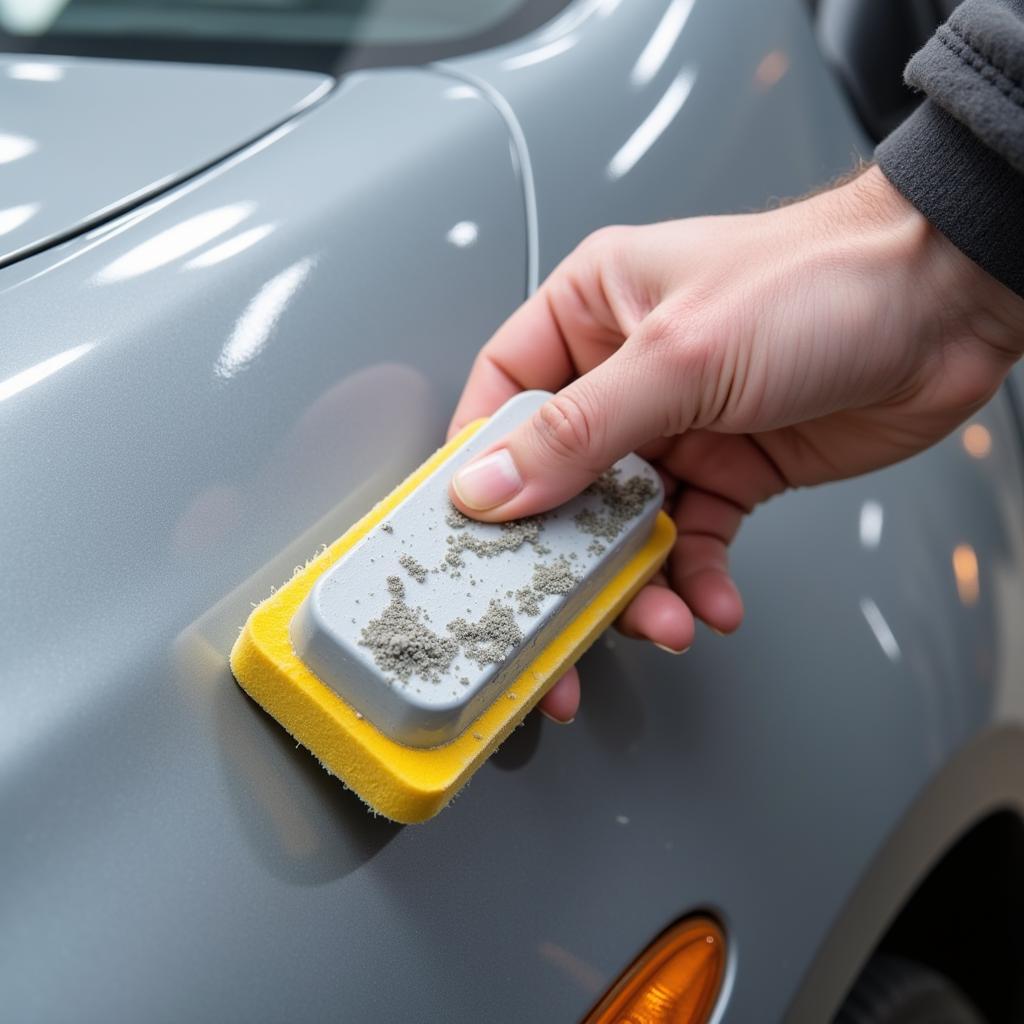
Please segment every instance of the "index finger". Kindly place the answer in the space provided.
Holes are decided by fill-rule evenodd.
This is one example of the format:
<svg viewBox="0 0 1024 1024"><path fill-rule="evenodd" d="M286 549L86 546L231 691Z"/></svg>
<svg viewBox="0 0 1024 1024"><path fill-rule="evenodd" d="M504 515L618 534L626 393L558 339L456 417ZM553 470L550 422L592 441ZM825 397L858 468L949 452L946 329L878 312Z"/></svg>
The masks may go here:
<svg viewBox="0 0 1024 1024"><path fill-rule="evenodd" d="M476 357L448 430L449 438L473 420L490 415L510 398L522 391L537 388L552 391L558 390L575 376L575 370L568 346L550 304L547 289L542 287L521 306L498 330Z"/></svg>

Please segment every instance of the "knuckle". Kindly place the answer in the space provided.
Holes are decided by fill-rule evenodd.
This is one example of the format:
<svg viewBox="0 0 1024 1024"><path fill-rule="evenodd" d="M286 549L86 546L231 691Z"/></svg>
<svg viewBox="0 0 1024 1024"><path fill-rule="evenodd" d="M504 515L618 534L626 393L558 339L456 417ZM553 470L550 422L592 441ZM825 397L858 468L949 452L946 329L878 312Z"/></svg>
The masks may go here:
<svg viewBox="0 0 1024 1024"><path fill-rule="evenodd" d="M647 374L662 382L667 392L678 398L666 404L663 432L667 436L695 426L701 426L714 417L713 412L721 407L723 386L728 384L728 378L723 372L727 347L722 334L713 321L713 312L705 306L678 303L653 310L629 342L630 355L644 366Z"/></svg>
<svg viewBox="0 0 1024 1024"><path fill-rule="evenodd" d="M586 259L601 260L609 254L614 254L621 249L625 236L630 230L627 226L612 225L599 228L587 235L577 248L578 254Z"/></svg>
<svg viewBox="0 0 1024 1024"><path fill-rule="evenodd" d="M678 347L689 332L686 316L680 311L670 308L658 307L646 316L636 334L637 347L644 351L662 355L669 354Z"/></svg>
<svg viewBox="0 0 1024 1024"><path fill-rule="evenodd" d="M577 397L567 393L557 394L542 406L535 415L536 434L540 445L550 455L560 460L585 460L592 448L595 435L595 419L588 406Z"/></svg>
<svg viewBox="0 0 1024 1024"><path fill-rule="evenodd" d="M688 375L704 367L715 351L721 332L714 323L712 311L705 306L688 303L659 307L648 315L632 340L634 355L653 361L659 372L675 376L679 374Z"/></svg>

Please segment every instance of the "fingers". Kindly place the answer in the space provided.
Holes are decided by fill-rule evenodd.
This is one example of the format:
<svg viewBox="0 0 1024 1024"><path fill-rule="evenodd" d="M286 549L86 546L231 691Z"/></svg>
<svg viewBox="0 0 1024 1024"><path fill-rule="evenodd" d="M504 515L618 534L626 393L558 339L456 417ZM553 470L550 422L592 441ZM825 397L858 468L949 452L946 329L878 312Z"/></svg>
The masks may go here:
<svg viewBox="0 0 1024 1024"><path fill-rule="evenodd" d="M655 581L642 589L619 618L615 626L626 636L647 639L663 649L673 653L684 653L691 646L694 636L694 621L692 613L680 596L668 587L664 576L660 575Z"/></svg>
<svg viewBox="0 0 1024 1024"><path fill-rule="evenodd" d="M684 534L678 540L671 557L673 585L679 596L689 607L695 616L719 633L730 633L738 628L743 618L742 600L728 570L727 546L719 537L702 534Z"/></svg>
<svg viewBox="0 0 1024 1024"><path fill-rule="evenodd" d="M559 392L522 425L455 473L449 493L454 503L463 513L484 521L500 521L535 514L560 505L587 487L601 472L646 441L663 433L667 416L664 406L674 400L663 382L658 380L652 360L638 357L626 346Z"/></svg>
<svg viewBox="0 0 1024 1024"><path fill-rule="evenodd" d="M678 439L663 456L661 464L684 483L673 514L680 534L669 561L671 584L696 617L718 632L728 633L739 627L743 617L743 602L728 570L728 546L732 543L746 514L760 503L785 489L787 483L755 437L693 431Z"/></svg>
<svg viewBox="0 0 1024 1024"><path fill-rule="evenodd" d="M610 289L604 276L621 251L621 242L610 241L607 229L587 239L556 268L538 291L509 318L482 349L473 366L449 428L449 437L472 420L488 415L520 391L534 389L556 391L577 376L586 373L618 348L637 323L637 314L629 302L610 300Z"/></svg>
<svg viewBox="0 0 1024 1024"><path fill-rule="evenodd" d="M670 574L675 590L696 616L718 632L726 633L734 631L741 624L743 613L742 601L728 570L728 547L735 537L743 521L745 510L727 497L692 486L686 489L677 503L674 515L680 535L670 557Z"/></svg>
<svg viewBox="0 0 1024 1024"><path fill-rule="evenodd" d="M564 674L554 685L538 704L538 708L545 716L559 724L568 724L575 718L580 702L580 682L578 670L574 667Z"/></svg>
<svg viewBox="0 0 1024 1024"><path fill-rule="evenodd" d="M573 378L574 368L570 353L548 299L548 290L546 285L516 311L481 351L474 362L448 431L449 438L473 420L490 415L506 401L523 390L537 389L556 390Z"/></svg>
<svg viewBox="0 0 1024 1024"><path fill-rule="evenodd" d="M718 433L705 430L694 430L676 439L670 450L661 456L661 466L687 486L724 498L746 513L758 504L783 491L788 485L776 466L753 436ZM678 518L680 529L686 529L694 509L689 507L685 518Z"/></svg>
<svg viewBox="0 0 1024 1024"><path fill-rule="evenodd" d="M646 638L672 653L683 653L693 643L694 619L677 593L667 587L665 577L659 574L658 579L640 592L620 618L616 626L626 635ZM575 718L580 704L580 681L577 669L572 668L560 678L538 704L538 708L545 716L559 724L568 724Z"/></svg>

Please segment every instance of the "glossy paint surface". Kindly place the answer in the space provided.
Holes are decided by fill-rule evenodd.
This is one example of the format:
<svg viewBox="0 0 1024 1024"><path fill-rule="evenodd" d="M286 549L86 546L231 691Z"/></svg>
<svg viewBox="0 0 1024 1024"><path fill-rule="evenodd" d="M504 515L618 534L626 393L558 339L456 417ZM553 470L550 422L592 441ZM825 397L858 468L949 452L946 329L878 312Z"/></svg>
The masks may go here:
<svg viewBox="0 0 1024 1024"><path fill-rule="evenodd" d="M29 55L0 58L0 265L155 193L238 148L321 97L333 83L325 76L307 73L47 57Z"/></svg>
<svg viewBox="0 0 1024 1024"><path fill-rule="evenodd" d="M485 84L502 96L527 142L536 200L541 278L589 232L607 224L648 222L686 215L751 211L775 199L797 196L849 168L857 153L871 154L834 85L822 67L804 11L788 0L729 0L725 4L698 0L662 0L650 3L598 0L573 4L546 29L512 47L451 62L444 68Z"/></svg>
<svg viewBox="0 0 1024 1024"><path fill-rule="evenodd" d="M801 191L846 167L861 139L816 53L801 5L778 0L572 4L555 27L446 69L362 74L278 133L123 221L0 271L0 481L0 652L0 873L0 982L13 1020L579 1020L635 954L676 917L702 907L724 923L731 957L718 1021L779 1021L854 886L912 802L963 746L1022 716L1022 494L1018 426L1004 396L926 457L869 477L776 500L748 522L733 555L749 618L735 639L702 633L682 658L610 634L583 660L583 710L568 730L532 716L440 818L404 830L374 819L236 688L226 656L250 605L387 492L437 444L473 353L525 294L531 243L541 274L600 223L749 208ZM215 238L193 228L213 215L224 219Z"/></svg>

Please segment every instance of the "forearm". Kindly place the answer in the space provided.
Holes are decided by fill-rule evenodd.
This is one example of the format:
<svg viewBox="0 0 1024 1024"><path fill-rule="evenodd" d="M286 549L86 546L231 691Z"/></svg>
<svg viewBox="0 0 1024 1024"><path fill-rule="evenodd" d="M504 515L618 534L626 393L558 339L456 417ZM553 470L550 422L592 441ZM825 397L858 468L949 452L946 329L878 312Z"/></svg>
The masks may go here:
<svg viewBox="0 0 1024 1024"><path fill-rule="evenodd" d="M986 271L1020 295L1024 295L1024 259L1020 258L1024 233L1024 0L966 0L907 66L906 81L926 94L924 105L879 146L876 155L884 174L945 236Z"/></svg>

